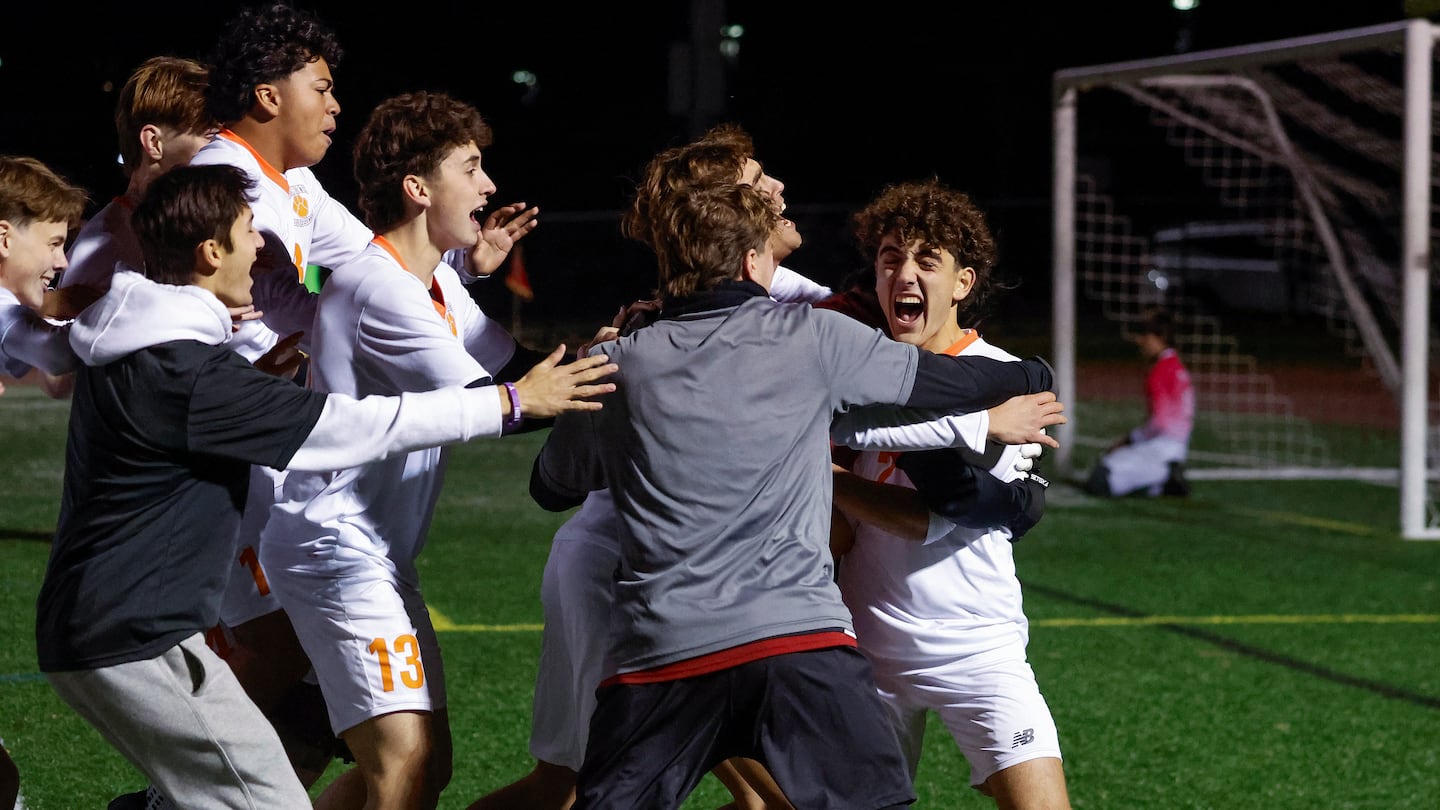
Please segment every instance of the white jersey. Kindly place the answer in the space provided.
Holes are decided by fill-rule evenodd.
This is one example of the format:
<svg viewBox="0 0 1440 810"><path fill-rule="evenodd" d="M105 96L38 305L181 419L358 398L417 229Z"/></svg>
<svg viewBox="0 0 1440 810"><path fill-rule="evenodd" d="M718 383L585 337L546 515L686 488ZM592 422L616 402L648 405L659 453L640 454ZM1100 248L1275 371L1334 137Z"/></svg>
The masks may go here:
<svg viewBox="0 0 1440 810"><path fill-rule="evenodd" d="M845 602L852 612L860 649L873 659L885 660L887 670L955 661L1017 641L1023 646L1028 639L1028 622L1023 613L1020 584L1016 576L1009 529L979 530L956 527L940 538L924 543L903 539L864 523L856 527L855 545L840 563L839 582ZM855 472L865 478L914 488L910 479L895 465L896 453L867 450L856 461ZM1013 360L1019 359L975 336L959 353ZM1019 446L1010 446L990 472L1005 480L1014 479ZM924 438L912 442L894 441L891 445L923 445ZM913 429L923 438L932 429L919 425Z"/></svg>
<svg viewBox="0 0 1440 810"><path fill-rule="evenodd" d="M140 273L143 268L143 255L131 223L135 203L127 197L121 196L114 199L88 220L78 233L68 253L68 267L62 272L59 286L64 287L80 284L108 291L117 266Z"/></svg>
<svg viewBox="0 0 1440 810"><path fill-rule="evenodd" d="M351 212L327 193L309 168L294 168L282 172L264 160L241 137L225 129L192 157L191 165L230 165L242 169L255 184L251 200L255 229L265 235L268 248L277 253L282 249L294 266L288 272L283 267L258 277L253 291L256 308L265 313L263 320L244 322L232 343L234 349L252 361L274 346L281 336L310 329L314 311L314 297L301 284L306 266L312 264L334 269L357 255L369 242L373 233Z"/></svg>
<svg viewBox="0 0 1440 810"><path fill-rule="evenodd" d="M243 138L225 129L197 152L189 165L229 165L241 169L254 184L250 199L255 229L265 237L268 253L288 256L293 268L280 267L257 277L251 291L256 309L264 313L263 319L243 321L229 344L233 350L252 362L273 348L281 337L305 331L299 347L313 353L311 330L318 298L301 284L307 263L335 267L361 253L373 234L347 208L329 196L308 167L281 171L263 159ZM262 466L253 472L236 562L221 619L231 625L279 608L272 594L257 592L251 581L256 572L250 567L259 547L258 531L279 494L285 473Z"/></svg>
<svg viewBox="0 0 1440 810"><path fill-rule="evenodd" d="M324 286L315 323L311 384L317 390L361 397L426 391L490 377L489 368L500 368L515 351L514 338L483 314L464 289L455 271L443 262L436 269L430 291L378 239L357 259L335 269ZM326 571L341 577L380 567L406 585L419 583L413 563L420 552L442 481L444 449L432 447L354 468L323 474L290 473L263 533L262 558L272 577L280 575L277 562L290 570Z"/></svg>
<svg viewBox="0 0 1440 810"><path fill-rule="evenodd" d="M69 327L46 320L21 303L11 290L0 286L0 373L17 378L24 376L33 368L38 368L47 373L60 374L75 370L80 364L68 342Z"/></svg>

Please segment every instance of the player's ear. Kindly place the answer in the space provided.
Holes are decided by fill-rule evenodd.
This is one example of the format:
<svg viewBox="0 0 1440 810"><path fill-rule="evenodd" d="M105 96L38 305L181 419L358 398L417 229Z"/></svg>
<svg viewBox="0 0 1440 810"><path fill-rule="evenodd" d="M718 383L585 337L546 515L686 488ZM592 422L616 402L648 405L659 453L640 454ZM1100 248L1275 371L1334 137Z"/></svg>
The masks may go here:
<svg viewBox="0 0 1440 810"><path fill-rule="evenodd" d="M218 239L210 238L198 244L195 249L195 257L194 268L196 273L205 276L213 275L220 268L223 251Z"/></svg>
<svg viewBox="0 0 1440 810"><path fill-rule="evenodd" d="M759 252L753 248L748 250L743 260L740 276L741 279L750 280L755 280L756 273L759 265Z"/></svg>
<svg viewBox="0 0 1440 810"><path fill-rule="evenodd" d="M158 126L153 124L144 124L138 134L138 138L142 152L152 161L159 161L163 156L163 134Z"/></svg>
<svg viewBox="0 0 1440 810"><path fill-rule="evenodd" d="M976 275L973 267L969 266L959 267L957 271L955 287L952 296L952 301L958 303L968 296L973 289Z"/></svg>
<svg viewBox="0 0 1440 810"><path fill-rule="evenodd" d="M263 113L261 117L267 119L278 115L281 101L279 88L273 84L266 83L258 85L254 91L254 104Z"/></svg>
<svg viewBox="0 0 1440 810"><path fill-rule="evenodd" d="M410 173L402 181L402 187L406 199L424 208L428 208L431 203L428 191L428 187L423 178Z"/></svg>

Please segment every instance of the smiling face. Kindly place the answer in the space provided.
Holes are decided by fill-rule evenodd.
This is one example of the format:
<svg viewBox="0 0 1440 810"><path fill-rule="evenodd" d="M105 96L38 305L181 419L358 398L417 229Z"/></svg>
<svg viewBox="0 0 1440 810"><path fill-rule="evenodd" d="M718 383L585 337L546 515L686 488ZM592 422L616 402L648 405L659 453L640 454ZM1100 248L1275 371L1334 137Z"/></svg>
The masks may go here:
<svg viewBox="0 0 1440 810"><path fill-rule="evenodd" d="M229 232L230 248L226 249L223 245L216 245L219 265L207 286L228 308L252 304L252 277L251 270L263 241L261 234L253 228L253 212L247 205L232 223Z"/></svg>
<svg viewBox="0 0 1440 810"><path fill-rule="evenodd" d="M975 275L972 268L959 266L953 254L943 248L927 244L918 239L904 245L893 232L882 239L875 261L876 293L893 338L932 351L941 352L959 340L964 332L957 322L958 306L973 286Z"/></svg>
<svg viewBox="0 0 1440 810"><path fill-rule="evenodd" d="M296 72L272 84L279 101L277 121L284 135L285 146L282 170L313 166L321 160L330 146L340 108L333 93L334 84L329 65L324 58L318 58Z"/></svg>
<svg viewBox="0 0 1440 810"><path fill-rule="evenodd" d="M21 304L35 310L41 309L44 296L56 274L68 265L64 250L68 229L67 222L31 220L27 225L17 226L9 220L0 220L0 285L14 293Z"/></svg>
<svg viewBox="0 0 1440 810"><path fill-rule="evenodd" d="M752 158L748 158L737 182L752 186L768 199L777 212L783 213L786 206L783 194L785 186L779 179L765 173L761 164ZM782 217L776 235L772 240L775 262L782 261L803 243L803 238L793 221Z"/></svg>
<svg viewBox="0 0 1440 810"><path fill-rule="evenodd" d="M425 179L430 205L427 214L427 227L431 241L443 251L452 249L473 247L480 238L481 224L476 215L488 203L488 197L496 191L496 186L481 167L482 156L479 148L473 142L452 149L432 174Z"/></svg>

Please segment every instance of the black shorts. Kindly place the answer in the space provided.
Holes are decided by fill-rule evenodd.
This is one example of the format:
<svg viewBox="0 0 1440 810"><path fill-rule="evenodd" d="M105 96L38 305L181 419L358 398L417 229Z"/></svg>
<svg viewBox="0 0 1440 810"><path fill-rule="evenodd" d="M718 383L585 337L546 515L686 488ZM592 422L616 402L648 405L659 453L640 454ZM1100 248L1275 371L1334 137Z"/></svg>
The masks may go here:
<svg viewBox="0 0 1440 810"><path fill-rule="evenodd" d="M576 810L668 810L679 807L707 772L727 758L744 755L764 763L794 806L808 810L873 810L911 805L916 799L903 755L878 699L869 663L855 648L839 647L770 657L706 675L654 684L608 686L597 691L598 704L591 721L586 756L578 777Z"/></svg>

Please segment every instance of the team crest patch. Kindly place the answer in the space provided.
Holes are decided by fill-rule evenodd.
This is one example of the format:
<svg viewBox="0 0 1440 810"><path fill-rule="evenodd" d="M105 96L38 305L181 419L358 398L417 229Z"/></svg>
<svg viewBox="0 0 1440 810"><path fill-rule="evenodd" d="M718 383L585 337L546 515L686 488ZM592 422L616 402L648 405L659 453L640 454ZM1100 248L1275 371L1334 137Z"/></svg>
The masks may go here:
<svg viewBox="0 0 1440 810"><path fill-rule="evenodd" d="M296 228L309 228L313 220L313 215L303 186L291 185L291 205L296 218L295 223Z"/></svg>

